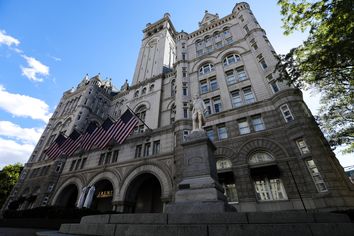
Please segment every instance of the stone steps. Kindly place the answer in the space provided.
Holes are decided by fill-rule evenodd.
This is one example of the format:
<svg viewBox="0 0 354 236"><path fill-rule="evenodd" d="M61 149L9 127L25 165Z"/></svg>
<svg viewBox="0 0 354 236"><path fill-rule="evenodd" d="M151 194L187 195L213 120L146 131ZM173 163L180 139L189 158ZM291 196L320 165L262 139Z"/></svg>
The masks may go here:
<svg viewBox="0 0 354 236"><path fill-rule="evenodd" d="M121 214L103 215L87 216L82 218L80 224L65 224L61 225L59 232L65 235L106 235L129 236L220 236L243 235L288 235L315 236L319 235L324 236L329 235L354 236L354 225L345 214L322 213L288 212L258 213L229 213L189 214Z"/></svg>

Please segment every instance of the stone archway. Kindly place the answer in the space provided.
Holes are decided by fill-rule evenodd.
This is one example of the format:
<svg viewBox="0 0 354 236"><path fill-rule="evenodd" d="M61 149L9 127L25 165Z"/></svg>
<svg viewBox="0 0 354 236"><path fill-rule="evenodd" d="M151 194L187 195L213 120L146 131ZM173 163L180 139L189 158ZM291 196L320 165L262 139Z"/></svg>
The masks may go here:
<svg viewBox="0 0 354 236"><path fill-rule="evenodd" d="M144 173L137 176L130 184L127 190L124 201L125 203L125 207L124 211L132 213L159 213L163 211L163 204L161 200L161 186L159 180L152 174L148 173Z"/></svg>
<svg viewBox="0 0 354 236"><path fill-rule="evenodd" d="M69 184L61 191L56 200L55 205L64 207L73 208L75 207L78 196L78 189L76 185L74 184Z"/></svg>
<svg viewBox="0 0 354 236"><path fill-rule="evenodd" d="M101 179L103 180L100 180L94 184L95 188L95 192L92 201L91 208L98 210L102 212L108 211L112 211L113 207L112 202L114 189L112 184L109 180L105 179Z"/></svg>

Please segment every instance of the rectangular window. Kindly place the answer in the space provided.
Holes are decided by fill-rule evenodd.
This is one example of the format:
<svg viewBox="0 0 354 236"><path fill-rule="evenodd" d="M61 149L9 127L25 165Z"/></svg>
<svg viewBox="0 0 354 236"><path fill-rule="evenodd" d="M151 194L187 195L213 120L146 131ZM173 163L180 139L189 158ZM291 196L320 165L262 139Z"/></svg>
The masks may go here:
<svg viewBox="0 0 354 236"><path fill-rule="evenodd" d="M78 159L75 167L75 171L76 169L77 171L80 166L82 160L80 159Z"/></svg>
<svg viewBox="0 0 354 236"><path fill-rule="evenodd" d="M262 54L259 54L257 57L259 61L259 63L262 68L262 69L266 69L268 67L266 63Z"/></svg>
<svg viewBox="0 0 354 236"><path fill-rule="evenodd" d="M293 116L287 104L285 104L281 106L280 109L282 113L284 118L287 123L292 121L293 120L294 120Z"/></svg>
<svg viewBox="0 0 354 236"><path fill-rule="evenodd" d="M141 157L142 147L142 145L137 145L136 147L135 154L135 158Z"/></svg>
<svg viewBox="0 0 354 236"><path fill-rule="evenodd" d="M205 93L207 93L209 89L208 88L208 84L206 80L204 80L200 82L200 90L202 94Z"/></svg>
<svg viewBox="0 0 354 236"><path fill-rule="evenodd" d="M75 165L76 161L77 160L73 160L71 163L69 170L70 171L72 171Z"/></svg>
<svg viewBox="0 0 354 236"><path fill-rule="evenodd" d="M220 97L218 96L219 97L214 97L213 100L214 109L215 113L221 112L222 110L222 105Z"/></svg>
<svg viewBox="0 0 354 236"><path fill-rule="evenodd" d="M82 168L84 167L87 160L87 158L83 158L82 161L80 169L84 169Z"/></svg>
<svg viewBox="0 0 354 236"><path fill-rule="evenodd" d="M247 78L246 71L245 73L244 67L238 67L240 68L236 68L237 76L238 76L238 80L241 81L246 80Z"/></svg>
<svg viewBox="0 0 354 236"><path fill-rule="evenodd" d="M154 141L153 144L153 154L155 155L159 153L160 151L160 141L158 140L159 141Z"/></svg>
<svg viewBox="0 0 354 236"><path fill-rule="evenodd" d="M244 21L244 17L241 15L239 18L242 23Z"/></svg>
<svg viewBox="0 0 354 236"><path fill-rule="evenodd" d="M185 61L186 59L186 53L182 53L182 60Z"/></svg>
<svg viewBox="0 0 354 236"><path fill-rule="evenodd" d="M107 152L105 162L105 164L109 164L111 162L111 158L112 152Z"/></svg>
<svg viewBox="0 0 354 236"><path fill-rule="evenodd" d="M246 118L242 119L241 119L237 121L238 123L240 134L245 134L250 133L250 128L248 122Z"/></svg>
<svg viewBox="0 0 354 236"><path fill-rule="evenodd" d="M225 128L225 125L220 125L218 126L217 127L218 136L219 140L220 140L228 138L226 126Z"/></svg>
<svg viewBox="0 0 354 236"><path fill-rule="evenodd" d="M210 81L210 90L213 91L218 89L218 84L216 78L212 79Z"/></svg>
<svg viewBox="0 0 354 236"><path fill-rule="evenodd" d="M183 110L184 118L188 118L188 109L187 108L183 108Z"/></svg>
<svg viewBox="0 0 354 236"><path fill-rule="evenodd" d="M116 163L118 159L119 151L120 150L114 150L113 155L112 163Z"/></svg>
<svg viewBox="0 0 354 236"><path fill-rule="evenodd" d="M270 82L270 85L272 89L273 93L277 93L279 90L279 88L276 82L277 81L274 81Z"/></svg>
<svg viewBox="0 0 354 236"><path fill-rule="evenodd" d="M61 168L63 164L64 163L60 162L57 164L56 170L55 170L57 173L61 171Z"/></svg>
<svg viewBox="0 0 354 236"><path fill-rule="evenodd" d="M210 99L205 99L204 102L205 103L207 112L206 111L207 114L205 115L211 115L212 113Z"/></svg>
<svg viewBox="0 0 354 236"><path fill-rule="evenodd" d="M206 128L205 129L205 130L209 139L212 141L214 141L214 132L212 128L213 127L208 127Z"/></svg>
<svg viewBox="0 0 354 236"><path fill-rule="evenodd" d="M234 74L233 70L231 70L226 72L225 71L226 76L226 80L228 85L229 85L233 84L237 82L236 77Z"/></svg>
<svg viewBox="0 0 354 236"><path fill-rule="evenodd" d="M145 143L144 148L144 156L149 156L150 155L151 143Z"/></svg>
<svg viewBox="0 0 354 236"><path fill-rule="evenodd" d="M254 50L257 50L258 48L258 46L255 40L256 39L252 39L250 42L252 48L253 47Z"/></svg>
<svg viewBox="0 0 354 236"><path fill-rule="evenodd" d="M182 75L184 78L187 77L187 69L188 68L184 67L182 69Z"/></svg>
<svg viewBox="0 0 354 236"><path fill-rule="evenodd" d="M277 178L270 179L266 177L263 178L255 181L254 182L257 199L260 201L284 200L286 200L287 196L282 182L281 179Z"/></svg>
<svg viewBox="0 0 354 236"><path fill-rule="evenodd" d="M252 93L251 87L247 87L242 89L244 94L245 103L248 104L255 102L255 98L253 92Z"/></svg>
<svg viewBox="0 0 354 236"><path fill-rule="evenodd" d="M182 92L184 96L185 96L189 95L187 93L188 88L187 90L188 86L187 83L183 83L182 86Z"/></svg>
<svg viewBox="0 0 354 236"><path fill-rule="evenodd" d="M243 105L242 99L238 90L237 91L233 91L231 94L232 98L232 103L233 107L238 107Z"/></svg>
<svg viewBox="0 0 354 236"><path fill-rule="evenodd" d="M328 190L324 181L316 165L312 159L308 160L306 160L306 164L311 175L318 191L319 192L327 192Z"/></svg>
<svg viewBox="0 0 354 236"><path fill-rule="evenodd" d="M254 129L255 132L260 131L265 129L265 126L262 118L261 115L256 115L251 117L252 123L252 125Z"/></svg>
<svg viewBox="0 0 354 236"><path fill-rule="evenodd" d="M297 145L301 154L304 155L302 154L306 154L310 152L308 147L304 139L300 139L296 140Z"/></svg>
<svg viewBox="0 0 354 236"><path fill-rule="evenodd" d="M206 46L206 53L208 53L212 51L212 46L208 46L207 48Z"/></svg>
<svg viewBox="0 0 354 236"><path fill-rule="evenodd" d="M98 165L102 165L104 163L105 153L102 153L100 156L99 160Z"/></svg>
<svg viewBox="0 0 354 236"><path fill-rule="evenodd" d="M246 25L243 27L246 33L250 32L249 31L249 29L247 25Z"/></svg>
<svg viewBox="0 0 354 236"><path fill-rule="evenodd" d="M190 131L188 130L183 130L183 141L186 141L186 137L189 135Z"/></svg>

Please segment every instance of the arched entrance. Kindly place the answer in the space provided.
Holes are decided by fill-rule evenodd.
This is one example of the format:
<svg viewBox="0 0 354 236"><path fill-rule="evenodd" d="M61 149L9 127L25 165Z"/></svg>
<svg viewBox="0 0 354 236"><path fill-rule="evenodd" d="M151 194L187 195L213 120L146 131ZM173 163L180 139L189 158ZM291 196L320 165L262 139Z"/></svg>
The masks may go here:
<svg viewBox="0 0 354 236"><path fill-rule="evenodd" d="M145 173L138 176L131 182L129 188L128 186L127 192L125 198L125 212L136 213L158 213L163 211L163 204L161 200L161 186L159 181L153 174Z"/></svg>
<svg viewBox="0 0 354 236"><path fill-rule="evenodd" d="M73 208L75 207L78 196L78 189L76 185L74 184L70 184L64 188L61 192L57 198L55 205L60 206L66 207Z"/></svg>
<svg viewBox="0 0 354 236"><path fill-rule="evenodd" d="M103 212L106 211L111 211L112 209L113 190L113 186L111 182L108 180L104 179L99 181L94 184L96 190L95 191L92 203L91 208L96 209Z"/></svg>

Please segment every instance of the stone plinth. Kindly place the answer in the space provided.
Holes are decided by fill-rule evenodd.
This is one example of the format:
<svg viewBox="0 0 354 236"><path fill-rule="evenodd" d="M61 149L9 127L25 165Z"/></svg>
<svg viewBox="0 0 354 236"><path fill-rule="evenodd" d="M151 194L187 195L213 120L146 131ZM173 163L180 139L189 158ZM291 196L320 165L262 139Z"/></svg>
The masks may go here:
<svg viewBox="0 0 354 236"><path fill-rule="evenodd" d="M218 183L216 167L216 162L213 154L216 149L207 136L204 130L200 130L191 133L182 144L184 150L182 180L178 185L178 189L175 195L175 202L167 205L165 210L169 213L192 213L215 212L222 212L235 210L232 206L228 205L224 195L222 186Z"/></svg>

